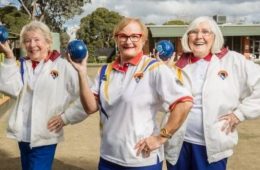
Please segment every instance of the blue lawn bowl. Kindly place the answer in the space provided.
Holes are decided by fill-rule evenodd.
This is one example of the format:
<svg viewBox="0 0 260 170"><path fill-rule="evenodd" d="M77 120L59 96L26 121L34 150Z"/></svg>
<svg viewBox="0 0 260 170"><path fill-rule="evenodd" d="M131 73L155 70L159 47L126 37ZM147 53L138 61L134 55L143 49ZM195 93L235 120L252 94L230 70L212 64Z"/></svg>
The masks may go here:
<svg viewBox="0 0 260 170"><path fill-rule="evenodd" d="M164 61L165 61L172 57L173 54L175 50L173 44L168 40L163 40L159 41L156 45L156 49L159 54L159 57Z"/></svg>
<svg viewBox="0 0 260 170"><path fill-rule="evenodd" d="M67 48L69 55L70 53L71 59L75 62L81 62L86 56L88 49L87 51L87 46L85 44L82 40L74 40L70 42L69 43Z"/></svg>
<svg viewBox="0 0 260 170"><path fill-rule="evenodd" d="M8 40L8 31L4 26L0 25L0 42L3 43Z"/></svg>

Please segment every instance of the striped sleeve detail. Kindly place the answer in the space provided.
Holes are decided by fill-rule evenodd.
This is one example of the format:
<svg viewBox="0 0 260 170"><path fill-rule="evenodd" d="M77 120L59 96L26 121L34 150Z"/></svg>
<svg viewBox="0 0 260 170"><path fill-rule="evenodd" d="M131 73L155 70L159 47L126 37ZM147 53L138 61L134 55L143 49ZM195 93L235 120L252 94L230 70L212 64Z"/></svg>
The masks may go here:
<svg viewBox="0 0 260 170"><path fill-rule="evenodd" d="M178 81L179 79L181 83L184 84L184 82L181 68L179 68L176 64L175 62L174 64L170 67L176 71L176 75L178 79Z"/></svg>
<svg viewBox="0 0 260 170"><path fill-rule="evenodd" d="M181 83L184 84L183 81L182 70L178 68L176 68L176 74L178 75L176 75L178 79L178 81L179 79Z"/></svg>
<svg viewBox="0 0 260 170"><path fill-rule="evenodd" d="M140 70L142 72L144 72L145 68L148 66L151 61L151 59L149 58L145 60Z"/></svg>
<svg viewBox="0 0 260 170"><path fill-rule="evenodd" d="M177 100L172 104L169 106L169 110L172 111L178 103L187 102L187 101L192 102L193 100L194 99L190 96L186 96L182 97Z"/></svg>
<svg viewBox="0 0 260 170"><path fill-rule="evenodd" d="M108 64L105 74L106 78L106 81L104 81L104 93L106 97L107 102L109 99L108 90L110 78L110 75L113 68L113 65L112 64Z"/></svg>
<svg viewBox="0 0 260 170"><path fill-rule="evenodd" d="M162 62L158 62L154 63L149 69L149 71L155 70L154 69L159 67L159 66L163 64Z"/></svg>

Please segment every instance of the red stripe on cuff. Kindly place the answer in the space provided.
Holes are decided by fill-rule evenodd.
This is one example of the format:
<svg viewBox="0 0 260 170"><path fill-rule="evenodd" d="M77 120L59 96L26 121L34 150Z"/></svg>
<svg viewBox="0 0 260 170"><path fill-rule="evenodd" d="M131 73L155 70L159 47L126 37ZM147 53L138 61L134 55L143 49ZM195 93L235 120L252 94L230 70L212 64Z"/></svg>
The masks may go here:
<svg viewBox="0 0 260 170"><path fill-rule="evenodd" d="M183 97L182 97L175 101L174 103L169 106L169 110L172 111L178 103L190 101L191 103L193 100L194 99L190 96L185 96Z"/></svg>

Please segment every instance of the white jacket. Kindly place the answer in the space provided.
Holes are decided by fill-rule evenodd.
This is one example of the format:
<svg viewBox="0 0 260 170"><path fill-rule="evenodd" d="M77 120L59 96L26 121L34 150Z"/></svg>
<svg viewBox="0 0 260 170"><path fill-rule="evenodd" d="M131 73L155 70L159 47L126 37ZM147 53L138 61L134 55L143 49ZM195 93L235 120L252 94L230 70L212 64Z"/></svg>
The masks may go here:
<svg viewBox="0 0 260 170"><path fill-rule="evenodd" d="M79 99L79 90L78 77L77 73L70 63L60 57L57 52L54 57L45 62L39 75L35 82L32 101L31 128L31 147L55 144L62 140L63 140L63 130L57 133L55 132L50 132L47 128L47 123L51 117L63 113L62 118L65 124L69 123L73 124L82 121L88 116L84 111ZM28 71L31 66L31 61L26 59L23 65L25 71L23 75L24 82L23 83L20 69L22 64L19 64L13 60L7 59L5 62L0 64L0 91L5 93L11 96L14 103L14 105L11 109L7 131L7 136L16 140L21 141L22 134L23 118L22 111L25 93L28 83Z"/></svg>
<svg viewBox="0 0 260 170"><path fill-rule="evenodd" d="M227 135L221 129L223 122L218 121L219 115L227 114L232 112L242 121L246 119L253 119L260 115L260 66L247 59L239 53L232 51L224 51L217 56L213 55L209 64L204 85L202 94L203 110L203 121L205 140L207 150L207 154L209 163L215 162L233 155L233 147L238 143L238 135L236 131ZM178 159L185 133L186 121L179 130L165 145L165 157L170 163L174 165ZM192 89L192 83L190 77L191 76L189 64L189 55L184 55L176 64L176 66L182 69L182 72L184 84L188 89ZM221 78L220 73L224 72L228 74Z"/></svg>

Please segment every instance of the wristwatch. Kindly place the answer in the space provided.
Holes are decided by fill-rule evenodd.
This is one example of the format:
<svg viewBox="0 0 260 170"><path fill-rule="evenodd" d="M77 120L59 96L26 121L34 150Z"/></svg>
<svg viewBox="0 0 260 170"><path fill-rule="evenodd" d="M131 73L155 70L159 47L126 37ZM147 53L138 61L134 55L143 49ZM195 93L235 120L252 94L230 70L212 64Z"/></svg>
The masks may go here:
<svg viewBox="0 0 260 170"><path fill-rule="evenodd" d="M170 139L172 136L171 132L170 134L169 132L166 128L162 128L160 131L160 136L166 138Z"/></svg>

